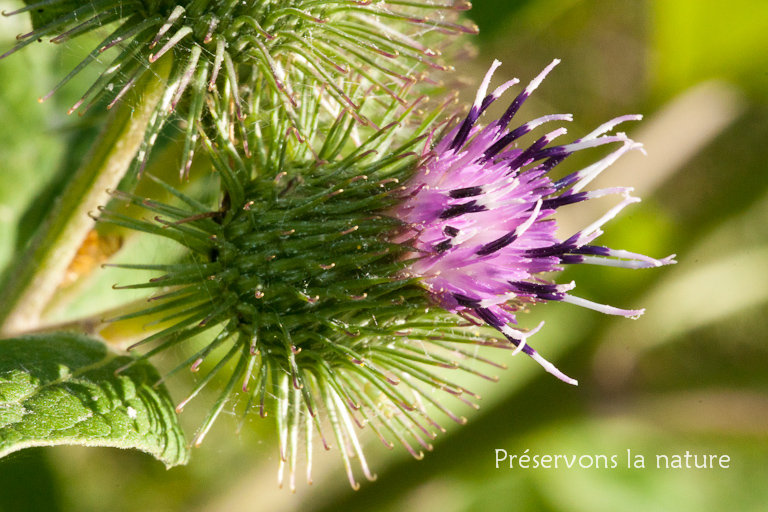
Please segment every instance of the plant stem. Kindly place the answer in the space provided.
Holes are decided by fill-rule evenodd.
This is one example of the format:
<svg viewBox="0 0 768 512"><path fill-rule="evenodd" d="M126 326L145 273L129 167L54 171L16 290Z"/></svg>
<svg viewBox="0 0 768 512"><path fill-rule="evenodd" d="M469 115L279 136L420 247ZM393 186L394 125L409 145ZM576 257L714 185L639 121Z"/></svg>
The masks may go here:
<svg viewBox="0 0 768 512"><path fill-rule="evenodd" d="M146 128L165 90L165 82L170 69L170 55L156 64L146 80L135 89L141 92L137 105L130 105L123 102L108 118L105 126L91 151L62 194L51 207L46 219L26 249L18 256L4 275L4 281L0 287L0 332L5 335L32 330L39 328L42 312L61 282L68 267L93 225L93 219L88 215L109 200L108 189L116 187L127 171L143 139Z"/></svg>

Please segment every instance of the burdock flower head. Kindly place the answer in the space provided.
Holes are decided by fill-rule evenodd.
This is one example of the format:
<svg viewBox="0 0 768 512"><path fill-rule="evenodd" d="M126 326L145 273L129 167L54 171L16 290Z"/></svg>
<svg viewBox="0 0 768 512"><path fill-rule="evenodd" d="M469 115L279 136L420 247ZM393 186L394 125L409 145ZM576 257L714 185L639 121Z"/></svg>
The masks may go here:
<svg viewBox="0 0 768 512"><path fill-rule="evenodd" d="M270 90L279 99L277 107L287 109L302 137L309 134L299 123L308 97L323 89L329 110L345 109L363 125L371 121L361 112L366 90L373 87L405 104L410 97L402 91L405 84L417 91L433 81L426 77L427 70L450 70L441 61L441 52L457 34L477 33L476 25L458 23L457 14L472 7L466 0L443 2L348 0L228 0L224 1L106 0L80 3L63 0L38 0L12 11L2 11L3 17L30 13L33 30L17 36L18 44L0 56L0 60L33 43L46 38L59 45L112 24L115 29L47 94L40 98L41 103L93 63L110 62L80 100L69 110L70 114L105 100L110 109L148 73L163 55L173 55L173 63L162 100L156 108L138 156L137 169L143 169L160 131L177 111L186 122L183 173L188 173L197 141L197 122L207 121L206 108L214 118L234 109L245 153L249 155L244 119L260 114L259 91Z"/></svg>
<svg viewBox="0 0 768 512"><path fill-rule="evenodd" d="M476 397L457 373L467 372L493 381L498 378L478 371L479 362L495 367L505 366L476 353L477 346L524 351L561 379L574 384L525 343L530 333L515 327L515 311L528 303L551 300L575 303L608 313L632 316L642 313L597 304L569 295L572 285L557 285L538 277L570 263L584 262L639 268L672 263L591 245L605 222L634 200L623 187L582 193L583 187L623 153L641 147L622 134L607 135L618 124L637 116L619 117L569 145L549 145L564 129L549 133L523 150L514 146L516 139L546 122L571 120L569 115L546 116L511 130L507 127L518 108L554 66L554 62L520 94L501 118L482 129L477 123L480 116L514 81L485 96L494 68L487 75L469 115L433 146L429 136L443 107L418 109L419 101L406 106L387 96L366 96L374 125L362 128L348 111L340 111L330 126L310 120L310 136L299 138L285 110L266 108L278 130L248 117L245 131L259 141L250 160L231 140L232 117L200 135L212 164L220 176L223 193L216 207L207 206L164 184L179 204L170 205L120 192L114 195L155 215L154 222L125 214L126 210L104 210L99 219L174 240L190 249L186 260L162 265L121 265L128 268L161 271L165 275L127 287L157 289L150 307L115 320L154 314L165 327L134 345L149 348L140 358L148 358L208 332L211 341L168 374L188 368L203 375L179 410L221 371L233 365L232 374L196 438L199 445L229 400L243 389L243 418L250 411L276 418L280 449L280 482L288 468L290 487L294 489L298 454L305 446L309 481L313 439L336 440L352 487L358 487L350 459L356 457L366 478L376 478L368 467L356 431L366 425L390 449L397 442L418 459L440 430L440 417L463 423L465 419L451 410L451 402L472 405ZM624 194L626 198L600 220L564 241L555 237L554 211L560 206L607 194ZM574 151L609 144L619 145L611 154L588 167L554 182L546 174ZM475 327L486 322L508 339L492 340ZM308 98L307 114L321 111L324 98ZM277 91L262 91L264 104L278 105Z"/></svg>
<svg viewBox="0 0 768 512"><path fill-rule="evenodd" d="M542 278L542 274L562 269L563 264L584 263L632 268L649 268L674 263L673 256L658 260L622 250L616 250L591 244L602 234L601 227L628 205L640 200L629 195L632 189L623 187L584 191L585 186L625 153L643 147L622 133L609 134L618 124L631 120L639 120L641 116L622 116L605 123L584 137L567 144L549 145L558 137L567 133L563 127L546 134L525 148L516 147L515 141L544 123L571 120L571 114L544 116L511 129L510 122L522 104L559 62L555 60L518 95L500 118L484 127L478 124L479 117L508 88L517 83L515 79L505 83L486 96L493 73L500 64L497 60L486 75L468 115L429 152L408 187L406 199L391 212L410 226L401 241L410 243L421 256L405 271L410 275L421 276L423 284L442 308L479 320L498 330L512 343L561 380L575 385L577 381L565 375L538 354L525 340L542 326L527 332L516 327L515 312L528 303L558 301L579 305L608 314L635 317L645 310L626 310L596 303L571 295L574 283L556 284ZM624 199L597 221L562 241L556 236L557 224L553 217L558 207L608 195L621 194ZM618 144L615 150L592 165L554 181L547 174L573 152L608 144Z"/></svg>

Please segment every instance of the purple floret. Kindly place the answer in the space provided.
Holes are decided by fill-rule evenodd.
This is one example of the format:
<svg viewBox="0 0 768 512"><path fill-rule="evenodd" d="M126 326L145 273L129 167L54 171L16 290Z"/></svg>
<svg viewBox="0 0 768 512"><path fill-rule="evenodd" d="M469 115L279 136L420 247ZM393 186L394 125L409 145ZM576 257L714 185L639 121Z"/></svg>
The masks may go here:
<svg viewBox="0 0 768 512"><path fill-rule="evenodd" d="M540 125L553 121L572 121L571 114L544 116L510 130L508 125L522 104L560 61L556 59L520 93L501 117L485 127L478 124L480 116L504 91L519 82L513 79L486 96L491 79L500 62L495 61L479 88L477 97L467 116L436 145L422 163L416 175L406 186L405 199L392 213L410 226L398 241L408 241L421 256L408 269L409 274L423 277L423 283L442 307L452 312L468 314L500 331L509 341L538 362L549 372L568 383L578 384L544 359L526 343L527 338L540 329L525 331L510 326L516 323L515 312L526 304L547 301L567 302L609 314L636 317L645 310L626 310L596 303L568 294L575 284L554 284L541 278L540 274L561 270L564 264L584 263L632 268L649 268L674 263L674 255L660 260L629 252L590 245L602 232L601 227L627 206L640 200L629 195L632 189L619 187L583 192L584 187L626 152L643 148L623 133L609 134L619 123L642 118L636 115L622 116L603 124L590 134L569 144L549 145L567 131L559 127L524 148L515 147L514 142ZM557 208L611 194L620 194L624 199L597 221L565 240L556 237L557 225L554 216ZM575 151L616 143L616 150L594 163L553 183L547 173Z"/></svg>

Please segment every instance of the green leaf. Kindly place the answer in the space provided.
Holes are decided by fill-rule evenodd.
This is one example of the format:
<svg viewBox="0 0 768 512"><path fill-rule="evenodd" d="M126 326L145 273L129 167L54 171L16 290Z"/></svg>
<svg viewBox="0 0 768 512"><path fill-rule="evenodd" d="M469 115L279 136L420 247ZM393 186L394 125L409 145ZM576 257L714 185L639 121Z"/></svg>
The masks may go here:
<svg viewBox="0 0 768 512"><path fill-rule="evenodd" d="M115 370L131 362L132 358L111 353L103 344L84 336L70 333L54 333L0 340L0 457L27 447L62 445L102 446L137 449L151 454L169 467L186 463L188 456L188 446L177 420L172 402L164 386L152 387L159 378L157 371L147 362L141 360L115 376Z"/></svg>

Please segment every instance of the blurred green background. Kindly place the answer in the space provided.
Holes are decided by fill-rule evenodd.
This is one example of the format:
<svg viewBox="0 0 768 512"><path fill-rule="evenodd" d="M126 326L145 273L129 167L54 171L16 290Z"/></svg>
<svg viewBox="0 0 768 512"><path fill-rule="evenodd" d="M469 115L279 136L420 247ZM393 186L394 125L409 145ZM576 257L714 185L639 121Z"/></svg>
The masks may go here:
<svg viewBox="0 0 768 512"><path fill-rule="evenodd" d="M565 511L756 511L768 509L768 348L766 337L768 297L768 3L762 0L740 0L725 8L718 0L478 0L469 15L481 27L477 58L457 63L457 72L473 83L464 94L467 100L494 58L503 61L493 83L516 76L526 83L555 57L563 60L518 116L526 120L545 113L574 113L570 134L575 138L618 114L643 113L645 121L621 126L631 137L646 144L648 155L629 154L608 171L602 182L634 187L643 201L606 226L602 244L661 257L677 252L678 265L644 272L598 267L568 269L558 281L576 280L578 296L622 307L647 307L647 314L635 322L561 304L541 305L522 317L522 325L548 324L533 340L536 348L581 385L568 387L522 356L510 361L498 384L476 383L484 396L480 411L461 411L470 421L463 427L450 426L423 461L412 460L402 448L389 452L369 433L363 434L378 481L355 492L348 487L337 452L319 454L311 487L300 478L297 494L276 487L277 452L271 421L252 418L238 435L234 413L221 419L187 467L168 470L144 454L109 449L55 448L22 451L0 461L0 511L87 511L376 510L465 511L478 510ZM0 65L0 268L11 256L21 215L34 199L25 221L48 208L44 189L55 180L63 161L97 118L67 119L66 111L90 76L41 105L36 101L89 49L85 42L81 51L36 44ZM617 468L512 469L494 464L496 448L512 454L617 455ZM730 456L728 469L656 469L656 454L686 454ZM566 236L600 216L612 203L596 201L587 208L564 209L559 219ZM211 402L211 395L197 399L180 417L191 437ZM2 19L0 48L10 48L15 34L23 31L22 19ZM645 457L645 468L627 469L627 450ZM170 391L178 401L190 384L175 378ZM87 301L112 300L95 285ZM594 153L568 163L573 166L594 160ZM171 368L177 361L156 362Z"/></svg>

